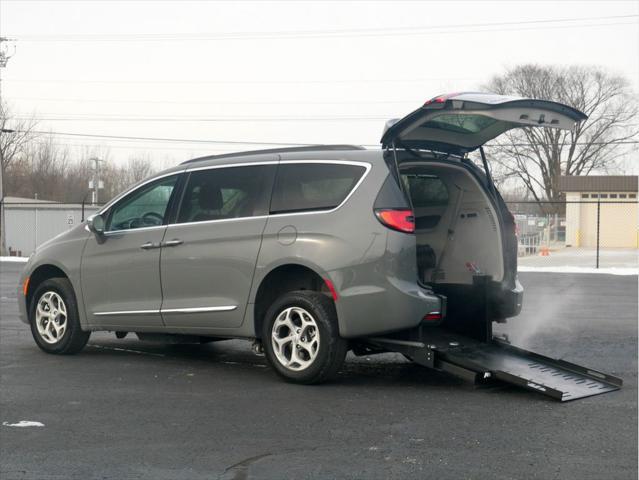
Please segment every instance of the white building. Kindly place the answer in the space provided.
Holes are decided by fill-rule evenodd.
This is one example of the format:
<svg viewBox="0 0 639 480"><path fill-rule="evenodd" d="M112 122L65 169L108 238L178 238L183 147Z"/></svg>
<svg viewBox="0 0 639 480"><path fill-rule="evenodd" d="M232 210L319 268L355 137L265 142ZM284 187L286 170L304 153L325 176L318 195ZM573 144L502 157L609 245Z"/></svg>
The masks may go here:
<svg viewBox="0 0 639 480"><path fill-rule="evenodd" d="M14 197L4 197L5 225L5 243L10 255L27 256L31 254L37 246L70 228L81 223L82 219L98 211L98 207L87 204L84 208L84 217L82 204L75 203L69 204L28 198Z"/></svg>
<svg viewBox="0 0 639 480"><path fill-rule="evenodd" d="M638 176L561 176L559 186L560 190L566 193L566 246L579 247L595 247L597 243L597 232L599 229L599 238L600 246L604 248L639 248L639 220L637 202Z"/></svg>

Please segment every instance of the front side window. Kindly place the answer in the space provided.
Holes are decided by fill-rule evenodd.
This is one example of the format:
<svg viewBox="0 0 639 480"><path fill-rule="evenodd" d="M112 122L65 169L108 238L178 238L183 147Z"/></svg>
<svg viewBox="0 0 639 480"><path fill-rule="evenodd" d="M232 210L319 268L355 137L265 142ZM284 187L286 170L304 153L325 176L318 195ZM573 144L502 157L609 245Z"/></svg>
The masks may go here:
<svg viewBox="0 0 639 480"><path fill-rule="evenodd" d="M112 208L107 227L108 231L125 230L163 225L170 198L177 181L178 176L174 175L142 187L130 194Z"/></svg>
<svg viewBox="0 0 639 480"><path fill-rule="evenodd" d="M267 213L268 197L275 167L268 165L216 168L192 172L186 185L178 216L178 223L184 223L248 217L263 215Z"/></svg>
<svg viewBox="0 0 639 480"><path fill-rule="evenodd" d="M270 211L274 214L281 213L332 209L340 205L346 198L366 171L363 166L343 164L315 163L301 163L299 164L280 164L273 192Z"/></svg>

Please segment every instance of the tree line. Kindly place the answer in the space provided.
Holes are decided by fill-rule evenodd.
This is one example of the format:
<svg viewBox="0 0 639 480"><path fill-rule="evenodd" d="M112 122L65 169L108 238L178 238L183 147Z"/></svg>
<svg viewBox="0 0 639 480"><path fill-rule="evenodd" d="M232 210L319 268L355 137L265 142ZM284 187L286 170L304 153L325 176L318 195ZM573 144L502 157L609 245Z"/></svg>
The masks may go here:
<svg viewBox="0 0 639 480"><path fill-rule="evenodd" d="M116 165L109 161L109 149L85 147L75 149L60 142L54 135L34 134L35 120L12 121L5 104L0 111L0 125L4 130L0 144L0 155L3 170L4 196L10 196L64 202L78 203L91 200L91 190L88 183L94 179L95 162L91 159L96 156L107 161L100 163L100 179L105 187L100 189L98 201L104 203L131 185L147 177L155 171L151 158L147 154L130 158L123 165Z"/></svg>

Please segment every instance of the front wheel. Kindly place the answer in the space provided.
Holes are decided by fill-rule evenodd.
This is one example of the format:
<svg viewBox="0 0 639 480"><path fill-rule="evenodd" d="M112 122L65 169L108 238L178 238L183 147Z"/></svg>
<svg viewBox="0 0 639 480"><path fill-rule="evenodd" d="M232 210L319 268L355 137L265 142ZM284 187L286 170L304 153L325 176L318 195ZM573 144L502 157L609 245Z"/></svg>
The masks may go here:
<svg viewBox="0 0 639 480"><path fill-rule="evenodd" d="M323 382L335 375L343 363L347 350L347 342L339 336L335 307L330 298L323 294L309 291L295 291L283 295L269 308L263 325L262 342L267 359L279 375L288 381L304 384L311 384Z"/></svg>
<svg viewBox="0 0 639 480"><path fill-rule="evenodd" d="M43 282L35 291L30 306L29 315L31 331L36 344L45 352L56 354L74 354L83 349L89 339L90 333L81 330L79 321L77 305L73 289L71 283L66 278L53 278Z"/></svg>

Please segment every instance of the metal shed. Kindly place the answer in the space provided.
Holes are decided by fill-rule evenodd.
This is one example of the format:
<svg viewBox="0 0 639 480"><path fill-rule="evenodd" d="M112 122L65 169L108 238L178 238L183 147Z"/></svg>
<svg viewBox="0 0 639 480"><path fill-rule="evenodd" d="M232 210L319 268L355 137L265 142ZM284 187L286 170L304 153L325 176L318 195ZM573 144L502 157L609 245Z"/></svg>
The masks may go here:
<svg viewBox="0 0 639 480"><path fill-rule="evenodd" d="M63 232L81 223L84 218L98 211L99 206L84 205L79 203L62 203L43 200L17 197L4 197L5 233L5 242L10 255L27 256L33 252L37 246Z"/></svg>
<svg viewBox="0 0 639 480"><path fill-rule="evenodd" d="M639 214L637 204L638 176L561 176L559 184L560 190L566 193L566 245L576 247L594 247L599 243L602 248L639 248Z"/></svg>

